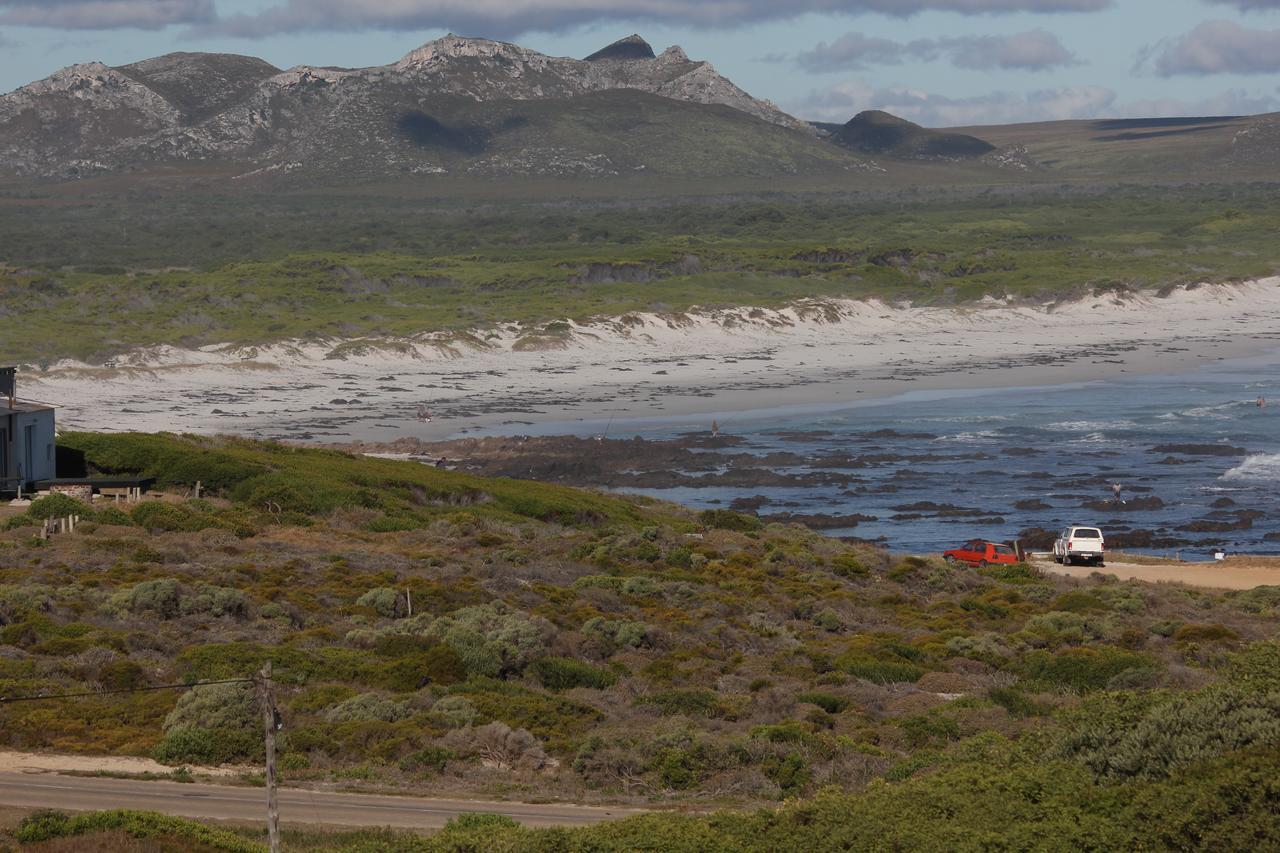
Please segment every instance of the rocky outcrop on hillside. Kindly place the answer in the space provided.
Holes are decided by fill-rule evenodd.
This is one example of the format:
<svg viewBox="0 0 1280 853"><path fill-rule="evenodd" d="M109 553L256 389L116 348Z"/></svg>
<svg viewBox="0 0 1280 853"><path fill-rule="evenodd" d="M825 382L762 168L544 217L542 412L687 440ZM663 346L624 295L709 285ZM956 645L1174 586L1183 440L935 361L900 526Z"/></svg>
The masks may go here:
<svg viewBox="0 0 1280 853"><path fill-rule="evenodd" d="M657 55L638 35L626 38L584 60L553 57L507 43L451 35L424 45L389 65L357 69L302 66L282 71L257 58L216 54L175 53L113 69L99 62L72 66L0 98L0 171L26 176L69 177L176 161L206 160L253 163L259 172L311 168L351 174L454 171L459 159L488 162L489 173L502 174L504 162L523 163L530 144L560 153L557 170L600 172L599 162L608 161L610 174L648 166L610 151L547 138L580 98L611 93L618 98L590 102L594 118L604 124L642 123L662 108L643 101L643 94L688 104L723 106L795 133L796 145L803 146L808 128L767 101L753 98L705 63L691 60L677 46ZM516 138L522 126L538 126L538 139ZM501 145L503 135L514 137L510 146ZM678 122L667 130L679 135Z"/></svg>

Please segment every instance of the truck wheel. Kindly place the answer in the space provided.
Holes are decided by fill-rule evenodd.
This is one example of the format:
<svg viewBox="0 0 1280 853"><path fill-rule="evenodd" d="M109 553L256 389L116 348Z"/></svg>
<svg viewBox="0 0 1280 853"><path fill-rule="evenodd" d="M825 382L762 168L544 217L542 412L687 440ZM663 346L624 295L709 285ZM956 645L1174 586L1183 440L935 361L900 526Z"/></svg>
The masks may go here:
<svg viewBox="0 0 1280 853"><path fill-rule="evenodd" d="M978 568L982 568L983 569L988 568L990 564L985 560L981 560L978 564Z"/></svg>
<svg viewBox="0 0 1280 853"><path fill-rule="evenodd" d="M957 563L957 559L953 556L948 555L944 559L948 566L954 568Z"/></svg>
<svg viewBox="0 0 1280 853"><path fill-rule="evenodd" d="M1058 564L1063 564L1064 558L1054 553L1053 557L1053 561Z"/></svg>
<svg viewBox="0 0 1280 853"><path fill-rule="evenodd" d="M1063 565L1068 566L1073 565L1073 558L1068 554L1064 555L1061 561Z"/></svg>

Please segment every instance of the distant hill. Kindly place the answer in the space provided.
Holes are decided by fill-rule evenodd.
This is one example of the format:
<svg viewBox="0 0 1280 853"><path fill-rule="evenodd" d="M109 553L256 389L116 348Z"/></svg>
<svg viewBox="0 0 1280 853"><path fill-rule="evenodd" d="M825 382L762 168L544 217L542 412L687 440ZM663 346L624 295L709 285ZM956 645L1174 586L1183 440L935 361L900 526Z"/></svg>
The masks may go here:
<svg viewBox="0 0 1280 853"><path fill-rule="evenodd" d="M611 60L644 60L655 59L656 55L647 41L637 34L633 34L610 45L586 57L585 61L592 62Z"/></svg>
<svg viewBox="0 0 1280 853"><path fill-rule="evenodd" d="M1004 149L1017 148L1051 171L1129 178L1136 175L1156 176L1163 180L1193 178L1210 181L1227 175L1272 181L1280 164L1280 113L1247 116L1227 116L1076 120L952 128L949 132L976 135Z"/></svg>
<svg viewBox="0 0 1280 853"><path fill-rule="evenodd" d="M218 54L176 53L116 68L99 63L76 64L0 98L0 173L39 177L74 177L174 163L215 162L248 164L245 173L321 172L350 177L422 174L601 176L646 173L699 176L792 174L858 168L859 160L822 142L808 125L740 89L705 62L693 61L677 46L657 55L639 35L625 38L583 60L552 57L503 42L449 36L424 45L390 65L356 69L299 66L283 72L258 58Z"/></svg>
<svg viewBox="0 0 1280 853"><path fill-rule="evenodd" d="M909 121L880 110L869 110L860 113L843 126L828 126L832 141L865 154L909 158L972 159L980 157L994 151L996 146L973 135L928 129Z"/></svg>

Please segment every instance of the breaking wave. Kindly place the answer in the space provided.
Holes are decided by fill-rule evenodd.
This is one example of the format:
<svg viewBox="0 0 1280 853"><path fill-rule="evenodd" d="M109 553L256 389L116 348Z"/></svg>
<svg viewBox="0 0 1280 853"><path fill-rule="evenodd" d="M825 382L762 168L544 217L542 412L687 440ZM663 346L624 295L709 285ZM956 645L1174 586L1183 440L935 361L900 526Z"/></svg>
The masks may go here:
<svg viewBox="0 0 1280 853"><path fill-rule="evenodd" d="M1272 482L1280 479L1280 454L1255 454L1245 457L1240 464L1224 473L1221 479L1226 480L1237 480L1259 482Z"/></svg>

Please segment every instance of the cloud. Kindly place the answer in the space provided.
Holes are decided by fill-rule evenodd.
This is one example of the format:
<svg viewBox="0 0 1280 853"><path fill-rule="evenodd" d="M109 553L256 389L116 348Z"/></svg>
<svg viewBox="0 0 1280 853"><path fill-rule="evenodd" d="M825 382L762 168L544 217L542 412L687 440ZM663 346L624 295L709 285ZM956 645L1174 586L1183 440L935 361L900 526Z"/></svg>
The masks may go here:
<svg viewBox="0 0 1280 853"><path fill-rule="evenodd" d="M971 97L954 98L901 86L877 87L862 80L849 80L814 92L789 105L792 113L805 118L842 123L862 110L881 109L926 126L945 127L1078 119L1257 114L1280 108L1280 97L1275 93L1254 95L1242 90L1229 90L1203 100L1187 101L1172 99L1148 101L1120 102L1112 89L1095 86L1066 86L1022 92L998 91Z"/></svg>
<svg viewBox="0 0 1280 853"><path fill-rule="evenodd" d="M282 32L384 29L446 29L506 38L533 31L556 31L605 21L648 22L711 28L790 19L809 13L880 14L903 18L930 11L948 11L968 15L999 14L1023 12L1060 13L1097 11L1111 6L1114 0L795 0L785 3L774 0L285 0L259 13L229 16L206 28L247 38L262 37Z"/></svg>
<svg viewBox="0 0 1280 853"><path fill-rule="evenodd" d="M1138 62L1142 66L1153 59L1156 73L1165 77L1184 74L1203 75L1222 73L1251 74L1264 74L1280 72L1280 30L1250 30L1230 21L1216 20L1202 23L1185 35L1162 42L1146 50Z"/></svg>
<svg viewBox="0 0 1280 853"><path fill-rule="evenodd" d="M216 20L215 0L0 0L0 24L17 26L91 30L125 28L158 29L177 24L205 24Z"/></svg>
<svg viewBox="0 0 1280 853"><path fill-rule="evenodd" d="M981 70L996 69L1038 71L1078 64L1079 60L1053 34L1041 29L1004 36L967 36L897 42L887 39L870 37L855 32L847 34L829 43L821 43L811 50L798 55L795 60L801 68L813 72L861 70L874 65L897 64L910 60L931 61L946 55L956 67Z"/></svg>
<svg viewBox="0 0 1280 853"><path fill-rule="evenodd" d="M1208 0L1221 5L1229 5L1246 12L1263 10L1280 9L1280 0Z"/></svg>

